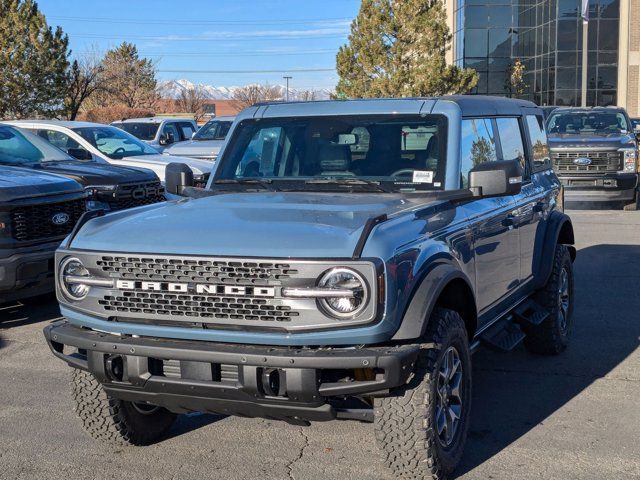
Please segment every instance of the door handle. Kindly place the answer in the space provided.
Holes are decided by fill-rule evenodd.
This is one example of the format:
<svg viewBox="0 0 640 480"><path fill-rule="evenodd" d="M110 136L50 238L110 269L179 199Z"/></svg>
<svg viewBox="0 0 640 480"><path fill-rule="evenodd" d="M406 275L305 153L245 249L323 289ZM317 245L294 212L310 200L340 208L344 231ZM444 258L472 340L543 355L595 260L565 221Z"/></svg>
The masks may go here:
<svg viewBox="0 0 640 480"><path fill-rule="evenodd" d="M510 228L508 229L513 229L515 224L515 219L516 217L514 215L510 214L502 221L503 226Z"/></svg>

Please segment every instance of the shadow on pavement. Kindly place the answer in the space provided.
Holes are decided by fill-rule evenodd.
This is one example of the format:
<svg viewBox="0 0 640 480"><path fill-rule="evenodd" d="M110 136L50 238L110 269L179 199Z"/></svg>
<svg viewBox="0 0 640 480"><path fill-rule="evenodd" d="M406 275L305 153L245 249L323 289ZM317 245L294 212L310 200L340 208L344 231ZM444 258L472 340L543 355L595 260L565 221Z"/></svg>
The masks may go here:
<svg viewBox="0 0 640 480"><path fill-rule="evenodd" d="M180 415L168 433L164 440L167 440L204 427L222 420L228 417L221 415L208 414L200 413Z"/></svg>
<svg viewBox="0 0 640 480"><path fill-rule="evenodd" d="M27 306L17 302L6 304L0 304L0 330L23 326L40 322L53 320L60 317L60 313L58 304L56 300L52 299L51 301L46 302L36 305Z"/></svg>
<svg viewBox="0 0 640 480"><path fill-rule="evenodd" d="M640 279L640 245L596 245L579 250L575 266L575 290L574 331L568 350L556 357L545 357L529 354L523 349L503 355L482 350L474 358L474 392L472 422L469 438L461 464L455 473L461 476L500 452L557 411L597 380L607 375L639 347L640 324L637 320L640 309L640 297L637 293L637 286Z"/></svg>

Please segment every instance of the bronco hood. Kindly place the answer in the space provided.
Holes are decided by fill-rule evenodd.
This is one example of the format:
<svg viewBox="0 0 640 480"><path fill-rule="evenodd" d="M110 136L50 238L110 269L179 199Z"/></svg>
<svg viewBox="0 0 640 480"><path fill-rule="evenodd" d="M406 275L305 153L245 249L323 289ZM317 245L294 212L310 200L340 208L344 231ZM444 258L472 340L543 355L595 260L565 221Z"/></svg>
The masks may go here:
<svg viewBox="0 0 640 480"><path fill-rule="evenodd" d="M264 193L222 194L197 200L187 199L107 215L88 222L73 240L71 248L116 252L225 256L319 258L350 257L353 253L366 223L369 218L383 214L389 215L434 201L430 196L409 200L405 196L392 194L290 193Z"/></svg>
<svg viewBox="0 0 640 480"><path fill-rule="evenodd" d="M634 136L618 133L605 135L555 134L550 134L548 137L549 148L554 149L570 148L574 149L578 148L593 149L613 149L636 146Z"/></svg>

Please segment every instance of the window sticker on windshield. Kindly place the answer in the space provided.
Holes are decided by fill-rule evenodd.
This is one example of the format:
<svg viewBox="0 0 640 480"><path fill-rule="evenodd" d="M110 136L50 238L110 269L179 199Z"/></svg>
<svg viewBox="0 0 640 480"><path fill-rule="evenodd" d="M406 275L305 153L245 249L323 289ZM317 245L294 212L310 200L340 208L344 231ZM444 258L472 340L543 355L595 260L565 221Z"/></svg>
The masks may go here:
<svg viewBox="0 0 640 480"><path fill-rule="evenodd" d="M433 183L433 171L424 171L414 170L413 173L413 182L416 183Z"/></svg>

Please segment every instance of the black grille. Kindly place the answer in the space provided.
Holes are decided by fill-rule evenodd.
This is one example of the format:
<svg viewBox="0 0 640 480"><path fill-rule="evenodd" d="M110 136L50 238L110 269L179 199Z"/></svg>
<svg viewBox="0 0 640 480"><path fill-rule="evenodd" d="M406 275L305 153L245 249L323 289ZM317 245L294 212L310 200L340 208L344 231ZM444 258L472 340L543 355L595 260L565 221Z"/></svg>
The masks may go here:
<svg viewBox="0 0 640 480"><path fill-rule="evenodd" d="M244 261L208 260L198 260L169 258L104 256L95 263L112 278L143 280L181 282L207 282L231 284L278 285L284 280L299 272L285 263L271 263Z"/></svg>
<svg viewBox="0 0 640 480"><path fill-rule="evenodd" d="M622 169L622 154L617 151L593 151L571 152L562 152L556 151L551 153L551 157L555 167L558 172L569 173L594 173L615 172ZM591 160L591 164L587 165L577 165L574 161L579 158L587 158Z"/></svg>
<svg viewBox="0 0 640 480"><path fill-rule="evenodd" d="M106 295L98 302L107 312L131 313L212 319L225 319L276 322L288 322L294 317L299 316L299 312L292 310L290 306L268 304L267 300L259 298L215 296L209 295L194 295L179 293L163 293L140 291L127 291L112 295Z"/></svg>
<svg viewBox="0 0 640 480"><path fill-rule="evenodd" d="M20 241L28 241L60 238L69 234L82 214L86 211L86 205L85 198L80 198L75 200L64 202L32 205L17 208L11 211L11 229L13 238ZM60 224L54 223L54 219L57 215L59 219L67 218L65 222Z"/></svg>
<svg viewBox="0 0 640 480"><path fill-rule="evenodd" d="M152 182L136 184L119 185L115 193L115 198L109 199L108 202L112 210L119 210L157 203L165 200L164 193L164 189L159 181L157 182Z"/></svg>

